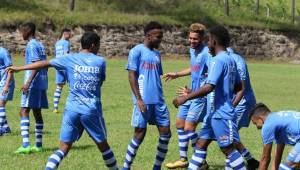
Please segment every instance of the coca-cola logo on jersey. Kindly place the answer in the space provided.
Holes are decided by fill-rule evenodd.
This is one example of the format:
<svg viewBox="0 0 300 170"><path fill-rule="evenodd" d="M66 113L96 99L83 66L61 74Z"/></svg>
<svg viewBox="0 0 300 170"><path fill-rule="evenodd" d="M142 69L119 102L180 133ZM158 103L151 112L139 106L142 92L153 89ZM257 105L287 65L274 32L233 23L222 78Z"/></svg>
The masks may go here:
<svg viewBox="0 0 300 170"><path fill-rule="evenodd" d="M73 88L76 90L80 90L78 89L83 90L92 91L96 91L97 87L95 83L94 82L84 83L83 83L79 81L77 81L76 83L75 81Z"/></svg>

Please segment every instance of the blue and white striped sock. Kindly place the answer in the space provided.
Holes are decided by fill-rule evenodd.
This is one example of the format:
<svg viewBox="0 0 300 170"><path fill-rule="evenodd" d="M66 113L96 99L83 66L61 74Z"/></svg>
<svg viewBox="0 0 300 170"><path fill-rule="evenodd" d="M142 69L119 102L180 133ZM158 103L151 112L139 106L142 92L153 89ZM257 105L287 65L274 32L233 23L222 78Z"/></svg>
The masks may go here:
<svg viewBox="0 0 300 170"><path fill-rule="evenodd" d="M196 144L198 136L198 135L195 131L191 130L187 131L187 133L188 137L191 142L191 146L195 149Z"/></svg>
<svg viewBox="0 0 300 170"><path fill-rule="evenodd" d="M48 159L48 161L46 165L45 170L53 170L57 168L59 164L65 156L65 154L62 150L58 150L54 152Z"/></svg>
<svg viewBox="0 0 300 170"><path fill-rule="evenodd" d="M157 148L157 152L155 162L153 168L153 170L160 170L161 168L161 166L164 160L168 150L168 144L171 137L171 134L168 134L164 135L160 135L158 144Z"/></svg>
<svg viewBox="0 0 300 170"><path fill-rule="evenodd" d="M35 132L36 142L35 146L38 147L42 147L42 142L43 128L43 122L36 122L35 127Z"/></svg>
<svg viewBox="0 0 300 170"><path fill-rule="evenodd" d="M235 170L246 170L245 163L244 165L244 160L240 153L236 150L232 151L227 157L227 159L231 160L230 161L230 163L229 163L232 169Z"/></svg>
<svg viewBox="0 0 300 170"><path fill-rule="evenodd" d="M58 110L56 109L58 109L59 102L61 95L62 91L62 87L58 86L57 86L55 91L54 94L53 103L54 101L54 109Z"/></svg>
<svg viewBox="0 0 300 170"><path fill-rule="evenodd" d="M29 127L30 123L29 121L29 117L21 117L20 128L21 126L21 133L23 140L23 147L28 147L29 145Z"/></svg>
<svg viewBox="0 0 300 170"><path fill-rule="evenodd" d="M225 170L232 170L231 166L230 165L230 161L231 160L227 159L225 161Z"/></svg>
<svg viewBox="0 0 300 170"><path fill-rule="evenodd" d="M136 155L136 153L141 142L138 139L134 138L131 141L131 142L128 146L126 155L124 164L122 169L125 170L131 169L130 168L130 167Z"/></svg>
<svg viewBox="0 0 300 170"><path fill-rule="evenodd" d="M107 150L103 152L102 151L102 156L105 163L109 170L116 170L118 169L117 162L115 158L114 154L111 149L109 149Z"/></svg>
<svg viewBox="0 0 300 170"><path fill-rule="evenodd" d="M249 160L254 158L252 156L248 149L244 148L242 151L242 153L241 153L244 158L248 161Z"/></svg>
<svg viewBox="0 0 300 170"><path fill-rule="evenodd" d="M187 159L188 144L189 140L189 139L186 132L183 128L177 128L178 140L179 144L179 148L180 158L182 158Z"/></svg>
<svg viewBox="0 0 300 170"><path fill-rule="evenodd" d="M196 170L202 166L206 158L207 152L206 154L206 150L203 150L196 147L195 152L192 157L189 163L188 170Z"/></svg>
<svg viewBox="0 0 300 170"><path fill-rule="evenodd" d="M5 120L6 122L6 117L5 108L4 107L0 107L0 129L3 128L4 128Z"/></svg>
<svg viewBox="0 0 300 170"><path fill-rule="evenodd" d="M293 168L289 166L285 163L281 163L278 170L293 170Z"/></svg>

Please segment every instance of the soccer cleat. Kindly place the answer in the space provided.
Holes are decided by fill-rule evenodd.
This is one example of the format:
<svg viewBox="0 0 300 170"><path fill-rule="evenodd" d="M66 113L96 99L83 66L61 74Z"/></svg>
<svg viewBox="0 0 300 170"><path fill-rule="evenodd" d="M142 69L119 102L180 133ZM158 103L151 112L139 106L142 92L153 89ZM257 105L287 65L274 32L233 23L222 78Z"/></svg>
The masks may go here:
<svg viewBox="0 0 300 170"><path fill-rule="evenodd" d="M32 151L31 150L30 146L26 147L20 146L22 147L20 147L13 153L24 154L28 154Z"/></svg>
<svg viewBox="0 0 300 170"><path fill-rule="evenodd" d="M209 166L205 160L202 166L201 166L199 170L208 170L209 168Z"/></svg>
<svg viewBox="0 0 300 170"><path fill-rule="evenodd" d="M259 168L259 161L255 160L257 159L251 158L253 159L249 159L247 162L247 170L255 170Z"/></svg>
<svg viewBox="0 0 300 170"><path fill-rule="evenodd" d="M167 163L165 166L169 169L185 168L187 168L189 164L188 160L186 159L188 158L180 158L180 159L176 161L173 163Z"/></svg>
<svg viewBox="0 0 300 170"><path fill-rule="evenodd" d="M1 132L6 133L11 133L11 129L9 127L2 129L3 131Z"/></svg>
<svg viewBox="0 0 300 170"><path fill-rule="evenodd" d="M30 148L30 151L33 153L43 152L43 148L42 147L38 147L34 146Z"/></svg>
<svg viewBox="0 0 300 170"><path fill-rule="evenodd" d="M58 109L54 109L53 112L54 113L59 114L59 113Z"/></svg>

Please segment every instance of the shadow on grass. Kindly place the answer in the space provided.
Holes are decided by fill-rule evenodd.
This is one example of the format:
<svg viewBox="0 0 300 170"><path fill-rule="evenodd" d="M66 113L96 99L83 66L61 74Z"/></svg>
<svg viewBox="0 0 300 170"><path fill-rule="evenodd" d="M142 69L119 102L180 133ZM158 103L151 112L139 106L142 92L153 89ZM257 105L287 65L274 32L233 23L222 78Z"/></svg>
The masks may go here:
<svg viewBox="0 0 300 170"><path fill-rule="evenodd" d="M21 136L21 132L19 131L13 131L10 133L2 135L4 136ZM53 132L47 131L43 131L43 135L46 135L53 134ZM34 131L30 131L29 134L31 135L35 135L35 132Z"/></svg>
<svg viewBox="0 0 300 170"><path fill-rule="evenodd" d="M72 146L71 150L78 150L81 151L79 150L84 150L94 147L96 147L96 145L82 145L78 146ZM58 149L58 145L57 147L46 147L45 146L44 151L54 151Z"/></svg>

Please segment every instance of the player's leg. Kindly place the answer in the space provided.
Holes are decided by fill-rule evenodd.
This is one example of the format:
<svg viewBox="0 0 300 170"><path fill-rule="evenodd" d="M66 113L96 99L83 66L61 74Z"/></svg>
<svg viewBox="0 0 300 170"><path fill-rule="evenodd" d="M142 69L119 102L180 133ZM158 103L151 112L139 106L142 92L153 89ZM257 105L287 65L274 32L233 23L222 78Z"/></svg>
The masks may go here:
<svg viewBox="0 0 300 170"><path fill-rule="evenodd" d="M58 150L57 150L48 158L48 162L46 164L45 170L52 170L57 169L60 163L63 159L68 153L71 148L73 143L71 142L65 143L67 142L60 141L60 146Z"/></svg>
<svg viewBox="0 0 300 170"><path fill-rule="evenodd" d="M279 169L280 170L290 170L299 169L300 167L300 143L296 143L296 144L293 148L288 155L288 156L285 162L280 164Z"/></svg>
<svg viewBox="0 0 300 170"><path fill-rule="evenodd" d="M148 105L147 108L147 113L142 113L136 105L134 105L133 113L132 117L132 121L131 123L134 128L134 135L131 141L128 145L126 153L125 159L122 170L128 170L130 169L134 159L136 155L136 153L146 134L147 127L147 123L149 119L149 117L151 110L148 109L150 109Z"/></svg>
<svg viewBox="0 0 300 170"><path fill-rule="evenodd" d="M160 170L161 168L161 166L165 159L166 153L167 155L169 141L171 137L170 123L169 112L167 107L165 103L161 104L150 105L153 107L153 111L149 120L150 125L151 124L155 124L157 126L159 133L159 138L157 147L157 151L155 161L153 168L153 170Z"/></svg>
<svg viewBox="0 0 300 170"><path fill-rule="evenodd" d="M43 130L44 124L42 115L41 110L42 109L32 109L35 120L35 134L36 140L34 141L36 141L34 146L32 148L31 146L31 151L34 152L42 152L42 144Z"/></svg>
<svg viewBox="0 0 300 170"><path fill-rule="evenodd" d="M114 170L118 169L117 162L114 155L113 151L110 148L109 144L107 143L107 139L105 123L101 113L100 115L96 114L86 115L81 115L80 117L80 121L82 125L89 135L94 141L96 144L102 155L103 161L104 159L105 164L109 169Z"/></svg>
<svg viewBox="0 0 300 170"><path fill-rule="evenodd" d="M184 131L185 121L190 105L191 101L188 101L179 107L177 116L176 121L176 126L178 138L179 151L180 159L174 162L167 163L166 166L167 168L172 169L179 168L183 168L188 166L188 159L187 155L189 138L188 137L185 130Z"/></svg>
<svg viewBox="0 0 300 170"><path fill-rule="evenodd" d="M4 134L5 133L9 133L11 132L9 127L8 124L6 116L5 106L6 102L5 100L0 100L0 136Z"/></svg>
<svg viewBox="0 0 300 170"><path fill-rule="evenodd" d="M53 100L54 108L53 112L56 113L60 112L58 110L59 100L60 102L60 100L63 87L65 85L66 79L66 73L63 71L56 71L56 89L53 96Z"/></svg>
<svg viewBox="0 0 300 170"><path fill-rule="evenodd" d="M21 117L20 125L22 140L22 146L18 148L15 152L16 153L23 153L27 154L30 153L30 149L29 134L29 128L30 124L29 117L30 108L26 107L21 107L20 112L20 119Z"/></svg>
<svg viewBox="0 0 300 170"><path fill-rule="evenodd" d="M227 163L229 159L229 164L233 170L241 170L245 169L246 170L246 165L245 167L244 161L241 154L237 151L234 145L234 141L239 141L239 139L234 139L234 137L235 137L239 138L239 136L237 135L234 136L234 133L238 135L238 133L237 128L235 124L232 120L228 120L219 118L213 118L211 121L213 130L217 140L218 144L222 151L226 156L227 161Z"/></svg>

